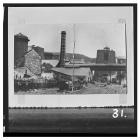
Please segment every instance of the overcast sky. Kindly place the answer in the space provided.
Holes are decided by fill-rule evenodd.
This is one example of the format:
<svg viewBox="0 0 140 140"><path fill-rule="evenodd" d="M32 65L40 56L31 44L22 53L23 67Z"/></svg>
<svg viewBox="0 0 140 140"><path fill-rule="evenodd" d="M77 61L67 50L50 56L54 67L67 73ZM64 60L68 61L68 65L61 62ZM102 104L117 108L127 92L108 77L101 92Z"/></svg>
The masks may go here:
<svg viewBox="0 0 140 140"><path fill-rule="evenodd" d="M125 28L124 24L118 22L122 18L126 20L127 25L131 26L132 18L132 9L128 7L124 8L125 7L105 7L107 8L101 7L88 7L90 8L84 7L79 8L69 7L65 8L59 7L55 8L51 7L47 8L11 8L9 13L10 23L14 28L14 35L20 32L28 36L30 40L28 45L35 45L43 47L45 51L52 52L52 51L56 52L60 52L60 44L61 38L60 34L62 30L66 30L66 52L73 52L74 42L74 31L73 26L75 23L75 36L76 44L75 53L80 53L90 57L96 57L97 49L102 49L107 46L116 51L116 56L125 56L126 52L125 47ZM127 34L131 34L131 30L127 30ZM129 44L130 39L127 39ZM131 41L132 43L132 38Z"/></svg>

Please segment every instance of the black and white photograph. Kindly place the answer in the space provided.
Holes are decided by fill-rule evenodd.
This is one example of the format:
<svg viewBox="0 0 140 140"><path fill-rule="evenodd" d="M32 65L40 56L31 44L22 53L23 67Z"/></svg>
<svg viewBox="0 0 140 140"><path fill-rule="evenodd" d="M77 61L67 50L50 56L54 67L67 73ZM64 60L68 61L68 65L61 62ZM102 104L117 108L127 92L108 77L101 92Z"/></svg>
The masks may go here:
<svg viewBox="0 0 140 140"><path fill-rule="evenodd" d="M82 4L65 5L61 4L52 5L46 4L30 6L30 4L18 4L13 5L4 4L6 14L7 11L7 17L3 20L8 19L7 25L8 49L8 126L7 131L11 133L44 133L50 135L54 133L59 134L85 134L98 135L103 133L109 135L113 134L136 135L136 126L134 112L136 93L134 95L134 51L137 47L135 42L136 38L136 17L135 17L137 5L133 4L102 5L90 4L86 5ZM4 28L6 31L6 24Z"/></svg>
<svg viewBox="0 0 140 140"><path fill-rule="evenodd" d="M126 50L127 44L126 40L127 38L125 24L125 20L121 19L116 23L111 23L79 24L81 23L73 24L61 24L57 25L53 24L42 24L44 25L37 24L23 25L15 28L14 43L14 90L16 95L25 94L90 94L127 94L127 81L126 74L127 76L126 66L127 62L126 57Z"/></svg>

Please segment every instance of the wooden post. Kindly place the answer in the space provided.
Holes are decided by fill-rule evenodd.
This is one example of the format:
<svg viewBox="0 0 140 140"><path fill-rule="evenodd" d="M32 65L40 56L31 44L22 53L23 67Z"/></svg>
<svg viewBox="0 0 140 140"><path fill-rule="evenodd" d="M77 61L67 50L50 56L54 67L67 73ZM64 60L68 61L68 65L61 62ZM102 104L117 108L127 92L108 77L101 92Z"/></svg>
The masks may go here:
<svg viewBox="0 0 140 140"><path fill-rule="evenodd" d="M110 84L111 82L111 70L110 72Z"/></svg>

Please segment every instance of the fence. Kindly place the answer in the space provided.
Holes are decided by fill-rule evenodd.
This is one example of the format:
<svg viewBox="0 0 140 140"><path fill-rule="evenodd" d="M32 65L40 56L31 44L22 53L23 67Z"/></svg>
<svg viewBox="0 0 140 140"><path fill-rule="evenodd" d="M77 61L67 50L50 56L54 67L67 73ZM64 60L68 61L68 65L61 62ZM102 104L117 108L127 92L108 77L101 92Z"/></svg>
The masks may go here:
<svg viewBox="0 0 140 140"><path fill-rule="evenodd" d="M51 88L57 87L57 85L58 85L56 80L52 80L42 79L32 79L28 80L14 80L14 90L15 92L20 91L26 91L36 89Z"/></svg>

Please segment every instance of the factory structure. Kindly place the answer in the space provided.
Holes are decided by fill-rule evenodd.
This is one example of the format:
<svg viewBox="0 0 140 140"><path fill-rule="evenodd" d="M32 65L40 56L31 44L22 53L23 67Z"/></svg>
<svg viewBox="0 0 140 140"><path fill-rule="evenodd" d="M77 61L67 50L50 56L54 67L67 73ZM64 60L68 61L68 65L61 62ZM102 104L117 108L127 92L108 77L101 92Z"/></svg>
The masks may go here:
<svg viewBox="0 0 140 140"><path fill-rule="evenodd" d="M56 67L52 68L52 70L57 76L57 80L60 81L65 81L69 80L72 81L72 80L76 81L80 80L87 81L93 80L92 79L93 76L91 71L90 68L86 68L74 67L65 67L66 65L65 59L66 57L65 58L66 51L65 53L66 47L66 33L67 32L63 31L61 33L61 43L60 58L58 65ZM74 63L72 64L76 65L76 61L71 62L71 61L68 63Z"/></svg>
<svg viewBox="0 0 140 140"><path fill-rule="evenodd" d="M14 70L15 74L14 72L15 79L20 79L32 77L36 78L40 76L41 74L41 62L42 58L40 54L40 50L38 53L35 49L31 49L29 50L28 44L29 40L28 37L20 33L14 36Z"/></svg>
<svg viewBox="0 0 140 140"><path fill-rule="evenodd" d="M62 31L61 34L61 39L60 54L55 55L57 56L52 56L52 54L48 52L44 52L44 48L37 46L33 45L29 46L28 43L30 41L29 38L21 33L15 35L14 38L14 79L17 81L27 81L31 80L36 79L36 81L46 81L52 80L56 79L57 83L61 83L62 82L64 86L65 81L66 82L72 82L74 87L75 82L83 83L92 82L93 80L102 82L102 80L106 81L110 80L111 83L112 79L107 79L114 75L116 77L118 73L117 72L101 71L97 71L99 70L92 71L90 67L80 67L79 64L85 64L84 60L76 60L73 55L73 59L69 60L66 57L66 31ZM125 58L116 57L115 52L115 51L110 49L109 47L105 47L105 48L101 50L97 50L96 64L123 64L127 63Z"/></svg>
<svg viewBox="0 0 140 140"><path fill-rule="evenodd" d="M105 47L105 48L101 50L97 50L97 54L96 61L97 64L116 64L116 59L115 52L114 50L110 50L110 49L109 47ZM111 76L112 78L114 74L115 75L117 74L116 72L106 71L95 71L94 76L94 80L99 81L109 81L109 78L111 82L113 80L109 77Z"/></svg>

